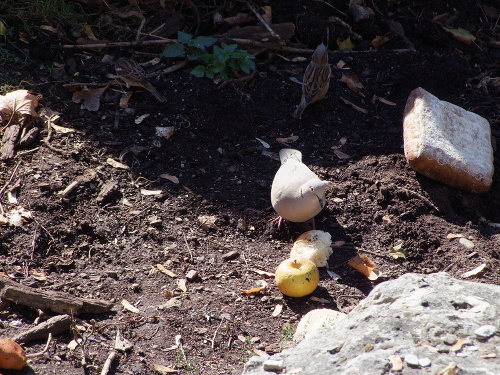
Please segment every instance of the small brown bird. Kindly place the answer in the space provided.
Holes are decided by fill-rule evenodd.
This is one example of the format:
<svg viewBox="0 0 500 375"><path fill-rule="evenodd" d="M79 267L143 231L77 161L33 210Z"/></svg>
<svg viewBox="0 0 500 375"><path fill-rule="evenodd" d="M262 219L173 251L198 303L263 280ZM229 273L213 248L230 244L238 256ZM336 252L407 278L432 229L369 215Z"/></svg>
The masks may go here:
<svg viewBox="0 0 500 375"><path fill-rule="evenodd" d="M327 48L324 44L320 44L315 50L312 56L312 60L307 67L304 76L302 86L302 96L301 101L294 113L293 116L300 119L303 112L308 105L322 99L326 96L329 86L331 73L331 69L328 60L328 52Z"/></svg>
<svg viewBox="0 0 500 375"><path fill-rule="evenodd" d="M160 94L156 88L147 80L144 69L136 62L130 59L123 57L121 57L116 61L115 66L116 73L120 79L124 81L127 87L134 86L141 87L147 90L154 95L156 99L160 102L165 102L166 98Z"/></svg>

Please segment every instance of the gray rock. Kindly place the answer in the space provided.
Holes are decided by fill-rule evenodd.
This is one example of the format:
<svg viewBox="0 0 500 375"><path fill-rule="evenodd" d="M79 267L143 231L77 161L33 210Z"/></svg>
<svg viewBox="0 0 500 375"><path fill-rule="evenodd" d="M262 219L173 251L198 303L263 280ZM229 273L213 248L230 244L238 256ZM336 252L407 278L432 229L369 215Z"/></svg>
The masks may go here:
<svg viewBox="0 0 500 375"><path fill-rule="evenodd" d="M500 343L499 335L492 334L487 341L476 334L476 330L497 321L500 311L500 286L454 279L445 272L427 275L407 274L397 279L379 284L358 306L332 328L323 328L308 336L295 347L272 356L252 357L244 367L243 375L269 375L262 365L268 360L283 361L283 366L288 373L301 368L300 375L316 375L331 374L342 375L359 374L382 375L389 374L392 366L388 356L406 357L406 354L413 354L417 359L417 365L411 368L405 360L400 375L414 375L423 373L436 374L453 364L461 375L500 375L500 361L480 357L496 353ZM458 352L444 344L454 341L455 337L466 342ZM431 347L448 348L453 350L436 350Z"/></svg>
<svg viewBox="0 0 500 375"><path fill-rule="evenodd" d="M496 333L496 327L491 325L485 325L476 329L474 332L478 338L482 339L486 339L492 336Z"/></svg>

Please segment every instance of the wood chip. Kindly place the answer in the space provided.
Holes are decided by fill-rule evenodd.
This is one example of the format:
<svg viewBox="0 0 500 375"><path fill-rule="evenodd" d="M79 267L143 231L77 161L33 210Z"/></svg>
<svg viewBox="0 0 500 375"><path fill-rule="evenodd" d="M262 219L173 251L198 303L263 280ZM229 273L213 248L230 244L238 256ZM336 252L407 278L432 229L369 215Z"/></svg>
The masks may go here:
<svg viewBox="0 0 500 375"><path fill-rule="evenodd" d="M156 266L159 271L173 278L176 278L177 276L178 275L164 267L162 264L157 264Z"/></svg>
<svg viewBox="0 0 500 375"><path fill-rule="evenodd" d="M121 303L124 308L129 311L134 313L138 313L141 311L127 301L128 300L122 299Z"/></svg>
<svg viewBox="0 0 500 375"><path fill-rule="evenodd" d="M272 313L272 317L276 317L280 315L283 309L283 305L281 304L277 304L279 305L276 305Z"/></svg>

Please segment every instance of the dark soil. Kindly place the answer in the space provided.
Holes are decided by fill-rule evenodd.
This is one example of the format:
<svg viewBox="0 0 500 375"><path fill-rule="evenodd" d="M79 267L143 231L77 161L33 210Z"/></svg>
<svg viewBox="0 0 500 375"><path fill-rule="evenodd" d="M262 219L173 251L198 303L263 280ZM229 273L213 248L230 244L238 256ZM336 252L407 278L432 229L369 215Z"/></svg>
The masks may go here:
<svg viewBox="0 0 500 375"><path fill-rule="evenodd" d="M349 313L377 284L409 272L428 273L445 271L456 277L486 262L485 270L473 280L500 285L500 183L497 141L500 136L499 78L500 56L498 41L498 1L376 1L372 20L355 24L346 5L336 9L321 1L272 1L274 22L296 23L295 45L314 49L330 28L332 79L327 99L309 106L300 121L290 116L302 95L300 86L289 77L300 78L309 60L295 64L274 54L259 54L256 77L243 85L237 83L220 89L210 80L189 75L190 68L161 76L154 84L168 100L160 105L147 91L135 89L127 111L117 107L118 87L108 89L97 112L90 112L71 101L71 93L61 85L72 82L107 83L107 73L115 73L112 65L102 61L105 54L131 57L142 62L159 55L162 48L107 49L88 51L48 48L53 43L75 43L70 32L61 40L51 32L33 27L29 47L17 37L23 25L15 18L3 20L17 31L8 44L3 44L1 80L41 95L40 106L60 112L59 125L77 130L69 134L53 133L47 148L47 126L35 143L0 164L1 205L6 212L17 206L8 202L6 193L19 178L18 204L34 215L22 227L0 226L0 261L4 271L24 285L117 302L111 314L80 316L88 330L57 335L46 356L32 361L32 368L39 374L98 374L114 344L117 328L134 347L116 358L109 374L152 374L154 363L176 369L181 374L240 374L246 360L258 350L273 353L286 347L301 315L321 306ZM492 127L496 171L490 192L482 195L468 194L417 174L408 165L403 154L402 115L409 92L418 87L488 119ZM271 278L257 274L254 269L271 272L288 256L294 239L310 227L290 223L279 231L271 222L275 215L270 203L270 185L280 163L270 156L285 146L275 139L297 135L299 140L288 145L303 152L305 163L328 182L327 206L316 218L316 228L330 233L336 245L328 268L342 277L335 281L322 269L320 287L312 294L329 302L283 297ZM12 336L34 325L38 311L3 301L1 308L2 337ZM373 283L345 263L357 253L374 261L383 276ZM361 37L354 52L336 50L336 38L345 38L349 32L328 22L330 15L343 19ZM479 38L470 46L454 39L432 19L447 12L442 21L452 28L463 27ZM362 98L339 81L343 71L335 68L340 59L363 82ZM180 295L176 306L159 310L190 269L199 274ZM90 169L97 175L63 199L59 192ZM75 334L85 338L86 366L82 366L82 349L66 349ZM409 254L406 259L392 259L388 247L402 243ZM117 190L105 202L97 200L103 185L114 181ZM379 51L369 49L369 42L379 34L392 38ZM242 293L264 278L270 289L253 296ZM186 15L185 29L194 33L193 8L176 9ZM203 229L197 220L202 214L216 217L214 228ZM176 127L171 139L157 137L155 127ZM461 234L475 244L471 250L447 234ZM139 314L125 310L120 302L124 299L140 309ZM28 353L42 349L43 341L26 344ZM157 263L179 275L176 279L158 271ZM367 110L365 114L342 102L340 96ZM115 168L107 162L110 158L127 165L130 169ZM134 32L115 35L115 40L133 40ZM53 79L53 69L64 66L62 78ZM163 173L178 177L178 184L159 177ZM176 335L182 335L182 348L173 349ZM338 146L349 158L341 159L332 151ZM283 305L282 314L272 317L275 306ZM205 22L203 35L216 32ZM154 11L145 6L145 16L154 19ZM140 189L161 191L155 195L144 195ZM395 32L394 22L398 21L405 34ZM134 120L145 113L151 115L138 124ZM43 272L47 279L33 277L33 271ZM271 146L266 150L256 138L264 140ZM376 96L396 104L384 104ZM298 55L279 53L290 59ZM236 250L235 258L224 256Z"/></svg>

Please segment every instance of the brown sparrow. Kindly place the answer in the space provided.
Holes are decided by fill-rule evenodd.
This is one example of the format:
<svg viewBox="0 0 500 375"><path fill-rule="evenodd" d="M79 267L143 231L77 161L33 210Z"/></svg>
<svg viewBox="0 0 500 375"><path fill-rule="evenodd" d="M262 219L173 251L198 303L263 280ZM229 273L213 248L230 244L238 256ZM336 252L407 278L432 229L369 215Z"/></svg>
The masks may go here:
<svg viewBox="0 0 500 375"><path fill-rule="evenodd" d="M326 96L329 86L331 73L331 69L328 60L328 51L326 45L320 44L315 50L312 56L312 60L307 67L304 76L302 86L302 96L301 101L296 110L294 111L293 116L300 119L303 112L308 105L322 99Z"/></svg>
<svg viewBox="0 0 500 375"><path fill-rule="evenodd" d="M130 59L124 57L120 57L115 64L116 73L120 79L124 81L127 87L135 86L144 88L154 95L156 99L160 102L165 102L166 98L159 93L158 91L146 78L144 69L136 62Z"/></svg>

